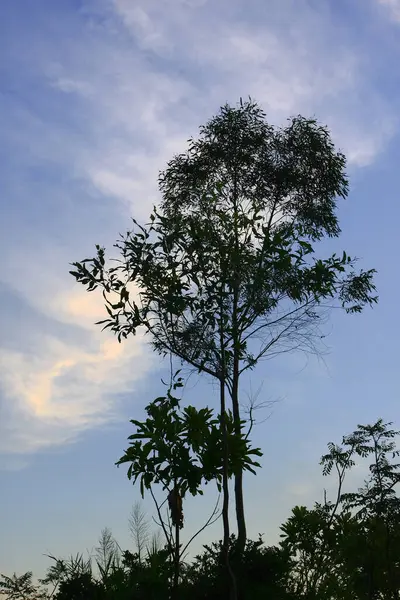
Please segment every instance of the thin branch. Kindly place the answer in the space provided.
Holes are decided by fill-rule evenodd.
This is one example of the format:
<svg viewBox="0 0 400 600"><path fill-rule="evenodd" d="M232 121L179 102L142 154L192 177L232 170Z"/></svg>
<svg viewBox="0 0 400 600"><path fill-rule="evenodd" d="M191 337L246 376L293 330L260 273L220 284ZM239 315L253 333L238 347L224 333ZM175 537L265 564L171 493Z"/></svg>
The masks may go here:
<svg viewBox="0 0 400 600"><path fill-rule="evenodd" d="M182 558L186 550L193 540L203 531L210 525L214 524L221 516L221 512L214 520L214 517L217 511L219 503L220 497L220 495L219 495L215 506L209 518L206 522L189 540L182 550L180 554L180 558Z"/></svg>
<svg viewBox="0 0 400 600"><path fill-rule="evenodd" d="M152 488L150 486L149 490L155 504L157 512L160 522L162 528L167 541L168 546L171 553L172 555L173 551L173 547L170 536L168 534L166 529L165 524L162 518L161 511L160 507L154 495Z"/></svg>
<svg viewBox="0 0 400 600"><path fill-rule="evenodd" d="M257 403L256 401L260 394L262 389L263 383L261 383L255 395L251 395L247 394L249 400L249 404L245 407L241 405L245 410L248 416L248 420L250 424L245 439L248 440L250 436L252 430L255 425L263 423L268 419L270 415L261 421L256 422L254 415L255 410L261 410L276 403L278 401L268 400L262 401Z"/></svg>

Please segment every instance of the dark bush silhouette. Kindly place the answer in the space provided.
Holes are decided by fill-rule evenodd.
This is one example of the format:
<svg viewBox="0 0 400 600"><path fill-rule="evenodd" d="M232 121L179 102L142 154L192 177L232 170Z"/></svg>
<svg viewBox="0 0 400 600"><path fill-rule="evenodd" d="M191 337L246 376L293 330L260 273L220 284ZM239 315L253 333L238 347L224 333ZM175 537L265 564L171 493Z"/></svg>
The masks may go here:
<svg viewBox="0 0 400 600"><path fill-rule="evenodd" d="M328 452L320 459L324 476L335 473L338 483L336 497L310 507L296 506L282 527L282 540L277 546L266 546L262 540L247 541L244 552L238 552L236 538L231 535L229 548L230 562L237 581L237 595L240 600L397 600L400 592L400 499L398 487L400 476L399 451L396 444L399 432L391 428L391 424L379 420L371 425L359 425L352 434L344 436L341 444L328 443ZM130 551L119 552L109 530L104 530L101 537L103 544L102 560L83 560L81 555L67 560L57 559L39 586L34 585L31 571L21 576L0 577L0 590L8 600L169 600L174 576L173 562L169 548L148 547L146 556ZM222 540L205 546L202 552L193 559L180 565L179 600L213 600L230 598ZM343 491L346 475L358 461L367 461L370 473L363 486L355 491Z"/></svg>

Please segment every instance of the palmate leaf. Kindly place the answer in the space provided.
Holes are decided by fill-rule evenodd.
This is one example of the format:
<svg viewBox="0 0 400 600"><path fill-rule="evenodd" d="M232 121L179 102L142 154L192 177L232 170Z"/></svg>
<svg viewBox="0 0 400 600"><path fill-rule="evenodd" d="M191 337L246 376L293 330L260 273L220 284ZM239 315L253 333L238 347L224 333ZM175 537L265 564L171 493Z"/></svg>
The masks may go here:
<svg viewBox="0 0 400 600"><path fill-rule="evenodd" d="M212 409L205 407L199 410L192 406L179 407L179 401L171 394L172 384L165 397L160 397L146 406L147 418L143 423L132 418L131 422L138 430L129 436L130 446L117 464L129 463L128 476L134 483L139 479L141 495L154 484L160 483L167 488L179 481L182 496L187 489L192 495L200 494L204 483L214 480L220 485L222 469L222 435L220 425L220 417L216 418ZM254 473L259 464L251 459L250 456L262 456L262 451L256 447L252 449L243 431L239 439L235 433L235 427L232 413L228 412L227 417L228 427L230 431L229 458L231 465L229 469L232 474L244 469ZM183 385L183 379L177 378L179 385Z"/></svg>

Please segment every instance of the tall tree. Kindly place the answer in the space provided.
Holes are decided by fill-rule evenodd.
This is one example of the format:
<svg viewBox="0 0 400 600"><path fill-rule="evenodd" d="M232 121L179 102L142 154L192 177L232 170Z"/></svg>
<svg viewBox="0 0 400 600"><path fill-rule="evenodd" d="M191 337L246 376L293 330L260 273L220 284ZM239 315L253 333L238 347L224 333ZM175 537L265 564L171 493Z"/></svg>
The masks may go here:
<svg viewBox="0 0 400 600"><path fill-rule="evenodd" d="M341 233L337 216L337 200L349 194L344 155L336 151L327 129L313 120L295 116L285 127L275 128L268 124L261 108L251 100L234 107L226 106L200 130L200 139L190 141L189 150L173 158L160 176L161 206L151 214L149 225L143 227L134 220L134 228L116 244L122 256L117 266L105 266L105 249L97 245L97 257L74 264L73 275L91 291L98 287L102 288L109 317L101 323L116 333L120 340L135 332L142 325L151 335L155 349L162 353L171 353L200 371L218 379L221 392L221 416L225 414L225 389L230 397L237 436L241 433L239 385L241 375L264 357L288 351L315 348L321 335L321 319L331 306L340 306L348 312L360 312L364 305L376 302L373 270L355 272L355 260L345 253L322 258L315 255L315 243L326 237L336 237ZM239 551L243 550L247 538L243 498L243 475L241 471L235 474L235 496Z"/></svg>

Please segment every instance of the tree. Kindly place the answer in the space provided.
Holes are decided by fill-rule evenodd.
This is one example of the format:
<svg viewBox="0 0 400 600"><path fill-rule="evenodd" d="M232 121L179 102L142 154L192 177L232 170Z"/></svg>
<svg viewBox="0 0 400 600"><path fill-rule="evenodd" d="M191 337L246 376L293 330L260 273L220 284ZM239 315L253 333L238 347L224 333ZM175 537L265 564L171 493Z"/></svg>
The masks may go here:
<svg viewBox="0 0 400 600"><path fill-rule="evenodd" d="M400 500L396 492L396 486L400 479L400 465L392 461L399 455L394 439L400 434L380 419L372 425L359 425L353 433L343 437L342 445L328 443L329 452L322 457L323 474L328 475L334 470L338 478L337 496L334 502L315 503L314 508L294 507L291 516L281 528L283 533L281 548L292 556L292 565L289 583L294 593L311 600L334 600L397 599L400 587ZM363 486L357 492L343 493L343 486L346 474L356 463L356 459L372 459L369 469L370 474Z"/></svg>
<svg viewBox="0 0 400 600"><path fill-rule="evenodd" d="M221 424L221 416L215 418L212 409L205 407L198 410L192 406L181 407L181 401L174 395L175 391L183 386L183 381L177 372L165 396L159 397L146 407L147 418L145 421L131 420L137 431L129 437L130 445L116 465L128 463L128 477L135 483L139 481L142 498L148 489L156 503L159 521L165 534L168 547L174 566L173 591L176 597L179 582L181 561L189 545L196 535L202 531L204 527L196 533L182 549L179 531L184 527L183 502L188 491L194 496L203 494L202 486L214 480L221 491L224 475ZM252 457L261 455L260 449L252 449L246 435L242 431L240 437L236 433L232 413L225 414L228 455L228 475L244 470L254 471L259 465ZM160 507L156 500L151 487L156 484L161 484L163 490L166 490L172 527L170 533L162 517ZM215 513L213 513L206 525L208 525Z"/></svg>
<svg viewBox="0 0 400 600"><path fill-rule="evenodd" d="M396 487L400 482L400 466L399 462L393 462L400 454L396 447L396 439L400 432L390 428L393 423L385 423L380 418L376 423L369 425L359 425L352 437L357 439L356 453L363 458L373 458L369 466L370 476L356 493L349 493L343 494L341 499L345 508L353 512L363 531L362 541L364 551L367 561L362 567L364 574L363 582L369 593L381 593L386 598L393 600L397 598L400 585L400 535L399 531L400 519L400 500L396 492Z"/></svg>
<svg viewBox="0 0 400 600"><path fill-rule="evenodd" d="M27 572L19 577L14 573L12 578L2 574L0 577L0 595L4 594L7 600L45 600L47 597L45 590L39 587L34 585L32 580L33 576L32 572Z"/></svg>
<svg viewBox="0 0 400 600"><path fill-rule="evenodd" d="M230 542L230 549L232 556L232 563L238 575L238 597L242 600L263 600L268 597L277 600L296 600L292 593L288 590L287 581L290 574L289 554L276 547L266 547L260 536L257 541L248 541L240 561L236 561L235 552L236 538L232 536ZM187 570L184 585L184 597L193 600L215 600L226 597L226 573L222 558L222 541L205 546L203 551L197 556Z"/></svg>
<svg viewBox="0 0 400 600"><path fill-rule="evenodd" d="M122 340L142 326L149 332L155 349L161 353L175 355L185 363L217 379L220 385L220 412L224 434L225 390L230 394L236 434L240 436L239 384L241 375L263 358L294 350L316 350L321 336L320 325L328 308L338 305L350 313L360 312L364 306L376 302L373 270L355 272L355 260L345 253L322 258L316 256L315 243L326 237L338 237L340 229L336 212L338 198L346 198L348 191L344 154L336 152L328 131L313 119L294 117L286 127L274 128L266 122L264 112L251 100L234 108L227 105L201 129L199 139L190 141L188 152L174 157L160 176L161 208L151 213L149 225L143 227L134 220L134 230L123 236L117 245L121 255L117 266L106 266L104 248L97 246L97 256L74 264L73 276L90 291L99 287L103 290L108 318L101 322ZM243 551L247 535L243 499L243 472L235 473L235 496L239 552Z"/></svg>
<svg viewBox="0 0 400 600"><path fill-rule="evenodd" d="M72 556L68 559L57 558L52 555L47 555L54 563L48 569L44 578L38 581L45 586L51 586L51 590L48 596L49 599L54 598L58 600L62 598L73 598L73 594L77 595L82 594L86 597L90 597L89 592L98 592L98 586L91 586L92 580L92 566L90 556L85 560L82 554L78 553L76 556ZM102 535L103 537L103 532L108 530L103 530Z"/></svg>
<svg viewBox="0 0 400 600"><path fill-rule="evenodd" d="M90 573L80 573L82 574L77 574L70 578L62 580L60 583L58 591L55 597L55 600L107 600L106 592L101 583L95 580Z"/></svg>

